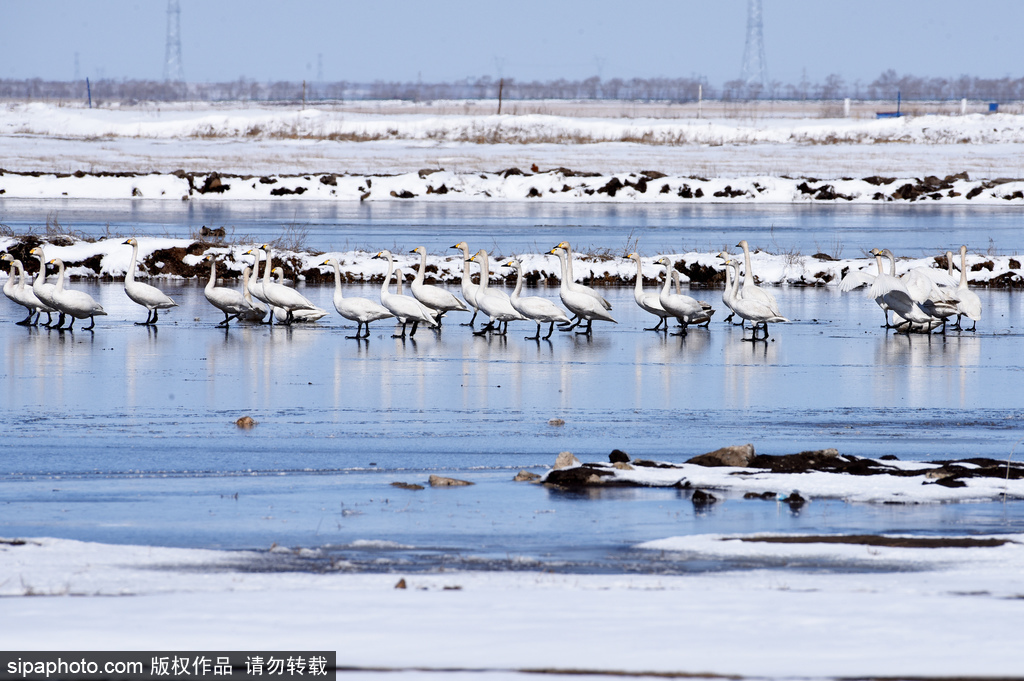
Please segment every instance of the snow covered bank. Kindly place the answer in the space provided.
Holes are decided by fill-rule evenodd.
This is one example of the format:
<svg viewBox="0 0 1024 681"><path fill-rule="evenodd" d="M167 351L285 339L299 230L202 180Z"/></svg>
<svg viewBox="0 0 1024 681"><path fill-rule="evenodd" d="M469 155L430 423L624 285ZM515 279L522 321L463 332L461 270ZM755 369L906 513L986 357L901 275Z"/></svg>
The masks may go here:
<svg viewBox="0 0 1024 681"><path fill-rule="evenodd" d="M351 678L378 678L370 670L404 670L403 679L438 670L498 670L516 678L516 670L576 670L741 675L761 678L800 677L1017 677L1024 665L1017 629L1024 576L1024 535L994 537L1014 542L990 547L928 549L741 541L754 536L697 535L646 542L638 548L679 560L736 560L736 569L687 575L566 575L542 573L327 574L251 569L256 558L273 558L268 552L225 553L93 544L46 538L0 544L0 589L7 596L1 630L7 649L160 649L164 650L337 649L339 664L365 670ZM840 567L800 569L798 565L824 563ZM401 576L409 588L393 588Z"/></svg>
<svg viewBox="0 0 1024 681"><path fill-rule="evenodd" d="M222 245L215 241L145 237L139 237L140 259L139 276L162 278L208 278L210 268L201 261L206 252L216 255L224 265L218 276L239 277L243 268L253 264L253 256L244 253L260 244ZM35 260L26 254L33 246L42 245L47 258L62 258L71 277L123 279L130 261L131 249L118 237L89 242L71 237L28 237L0 237L0 251L9 251L24 262L31 273L35 271ZM833 258L826 254L769 253L758 251L751 253L752 267L760 284L814 286L835 285L850 271L877 272L874 258ZM373 258L376 252L354 251L319 253L274 249L274 265L283 267L286 278L321 284L333 284L333 269L321 265L327 257L339 260L344 281L381 283L388 267L385 261ZM574 254L574 273L578 280L593 285L633 285L636 277L636 265L623 254L598 253ZM1016 288L1024 286L1024 270L1021 257L967 254L968 280L973 287ZM724 285L724 264L718 253L689 252L669 254L683 281L698 285ZM527 286L557 286L561 276L557 258L543 253L519 253ZM428 255L425 282L453 285L460 283L464 272L460 256ZM512 254L491 254L492 284L509 286L515 283L514 271L502 265ZM945 254L932 257L897 260L897 275L917 267L946 269ZM664 267L653 263L660 255L642 257L642 270L645 286L657 286L663 281ZM410 277L419 266L419 255L395 253L395 263ZM479 266L471 263L471 276L478 276ZM960 259L954 255L954 263L958 268ZM733 256L742 263L742 253Z"/></svg>
<svg viewBox="0 0 1024 681"><path fill-rule="evenodd" d="M829 179L769 176L708 178L689 175L669 175L657 169L608 174L573 170L562 167L541 169L535 164L527 168L512 167L497 171L452 171L433 167L396 175L332 173L293 175L263 175L176 171L172 173L56 173L0 171L0 198L39 199L115 199L287 201L461 201L618 202L670 204L747 203L840 203L917 202L971 205L1024 205L1024 179L1002 178L973 181L966 171L944 176L902 176Z"/></svg>
<svg viewBox="0 0 1024 681"><path fill-rule="evenodd" d="M840 455L835 449L784 456L762 457L777 460L745 465L702 465L694 463L677 464L648 461L612 463L595 462L548 471L540 482L571 487L666 486L749 494L766 500L785 501L797 492L795 503L801 504L809 498L837 498L852 502L898 504L959 502L1006 499L1024 499L1024 469L1018 464L1010 464L1008 480L1006 462L974 460L970 461L929 463L911 461L879 460Z"/></svg>

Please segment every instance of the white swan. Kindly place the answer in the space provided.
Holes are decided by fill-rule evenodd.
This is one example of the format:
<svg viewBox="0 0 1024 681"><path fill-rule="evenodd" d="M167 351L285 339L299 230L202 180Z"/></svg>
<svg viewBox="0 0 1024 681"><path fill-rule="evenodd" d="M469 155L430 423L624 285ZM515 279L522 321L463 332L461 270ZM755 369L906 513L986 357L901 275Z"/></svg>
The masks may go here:
<svg viewBox="0 0 1024 681"><path fill-rule="evenodd" d="M356 335L346 337L352 339L367 338L369 334L369 322L388 318L393 316L390 311L375 301L359 297L344 297L342 287L340 265L336 259L328 258L319 266L333 266L334 272L335 286L333 301L335 308L340 315L349 320L357 322L357 328ZM360 334L365 326L365 335Z"/></svg>
<svg viewBox="0 0 1024 681"><path fill-rule="evenodd" d="M267 314L267 307L259 300L254 300L250 291L252 277L251 270L248 266L244 266L242 272L242 283L240 292L246 302L250 306L248 310L240 314L238 320L243 321L262 323Z"/></svg>
<svg viewBox="0 0 1024 681"><path fill-rule="evenodd" d="M211 254L207 254L204 258L204 262L209 262L211 266L210 278L204 289L204 294L209 303L224 313L225 319L217 325L226 327L232 319L239 319L240 315L252 310L252 305L246 301L245 296L237 290L223 287L217 287L216 258Z"/></svg>
<svg viewBox="0 0 1024 681"><path fill-rule="evenodd" d="M10 270L9 277L3 288L4 294L13 302L24 307L28 310L28 316L23 320L16 322L17 325L34 326L38 323L38 318L41 312L51 313L55 311L41 302L35 295L31 287L26 285L27 276L21 261L16 259L9 253L3 253L2 260L10 263ZM14 281L17 275L17 282Z"/></svg>
<svg viewBox="0 0 1024 681"><path fill-rule="evenodd" d="M456 244L450 247L461 251L463 259L463 273L461 283L461 291L466 303L473 308L473 315L469 322L460 325L473 327L478 310L475 301L476 294L479 289L479 285L472 282L470 272L470 257L468 244L464 241Z"/></svg>
<svg viewBox="0 0 1024 681"><path fill-rule="evenodd" d="M592 322L596 319L617 323L617 321L608 314L607 310L597 298L584 292L573 290L569 285L570 275L568 271L566 250L556 246L549 252L558 257L561 269L561 278L559 292L562 303L572 312L576 319L572 324L559 330L569 331L579 325L583 320L587 321L586 329L579 333L590 335L592 331Z"/></svg>
<svg viewBox="0 0 1024 681"><path fill-rule="evenodd" d="M437 320L440 326L444 314L451 311L468 311L467 307L458 298L448 291L440 287L424 283L426 264L426 249L420 246L409 252L420 254L420 263L416 274L411 284L412 295L423 304L430 308L438 311Z"/></svg>
<svg viewBox="0 0 1024 681"><path fill-rule="evenodd" d="M155 325L158 320L158 313L160 309L167 309L177 306L176 302L155 287L145 283L135 281L134 275L138 256L138 241L134 238L128 238L122 245L132 245L132 254L130 264L126 273L124 283L124 289L126 294L131 300L147 309L147 319L143 322L137 322L136 325Z"/></svg>
<svg viewBox="0 0 1024 681"><path fill-rule="evenodd" d="M58 319L55 325L50 318L45 326L59 328L63 325L65 318L65 314L59 309L54 301L53 296L56 286L46 282L46 262L43 249L40 247L36 247L30 250L29 254L38 260L40 268L33 283L32 288L33 292L40 301L58 313Z"/></svg>
<svg viewBox="0 0 1024 681"><path fill-rule="evenodd" d="M494 323L498 323L497 335L504 335L507 331L507 325L509 321L528 319L514 308L508 295L497 295L499 291L490 289L489 284L490 274L488 253L482 249L469 259L472 263L478 261L481 269L479 289L476 294L476 302L478 309L489 317L489 323L478 331L474 332L474 335L481 335L495 330ZM501 326L503 322L505 326L503 330Z"/></svg>
<svg viewBox="0 0 1024 681"><path fill-rule="evenodd" d="M672 261L666 256L662 256L654 262L665 267L665 281L659 296L659 301L665 311L679 320L682 326L681 331L675 335L686 335L688 324L697 323L703 323L707 316L703 307L700 302L689 296L671 293L670 289L672 278L671 273L674 269Z"/></svg>
<svg viewBox="0 0 1024 681"><path fill-rule="evenodd" d="M552 335L555 323L564 324L569 324L570 320L564 311L551 301L543 297L533 296L521 297L523 279L521 262L515 258L511 258L505 265L512 268L517 272L517 279L515 287L510 297L511 306L522 316L536 322L537 326L536 336L524 337L528 340L540 340L541 323L549 323L549 333L543 337L546 341Z"/></svg>
<svg viewBox="0 0 1024 681"><path fill-rule="evenodd" d="M673 315L664 309L661 303L659 294L649 293L645 293L643 289L643 279L641 257L635 252L628 255L627 257L636 263L637 273L634 288L634 298L637 305L645 311L657 316L659 320L655 327L643 329L656 331L660 330L663 323L667 331L668 324L667 319Z"/></svg>
<svg viewBox="0 0 1024 681"><path fill-rule="evenodd" d="M414 322L409 337L413 338L420 322L436 328L438 325L434 317L435 313L414 298L409 296L390 293L388 289L391 277L395 269L393 256L390 251L384 250L376 254L372 259L386 259L388 263L388 269L382 284L380 297L382 305L401 323L402 329L401 334L392 334L397 338L405 338L406 324L410 321Z"/></svg>
<svg viewBox="0 0 1024 681"><path fill-rule="evenodd" d="M738 295L749 300L761 303L768 306L775 316L781 316L775 296L764 289L756 285L752 271L749 246L747 240L742 240L736 245L744 251L744 275L743 282Z"/></svg>
<svg viewBox="0 0 1024 681"><path fill-rule="evenodd" d="M765 340L769 337L768 328L768 323L781 323L788 322L788 319L779 315L765 302L759 299L750 299L743 297L742 292L733 299L733 303L736 314L742 318L752 323L752 335L751 339L743 338L750 341ZM739 274L739 264L732 259L725 263L732 271L733 278L738 280ZM763 334L759 339L758 334L759 327L763 332Z"/></svg>
<svg viewBox="0 0 1024 681"><path fill-rule="evenodd" d="M915 330L913 324L919 324L923 330L930 330L942 322L924 311L911 295L904 282L892 274L884 272L882 260L883 251L876 248L870 252L875 256L878 272L869 290L869 296L875 299L880 306L884 303L886 309L892 311L895 316L891 328L909 332Z"/></svg>
<svg viewBox="0 0 1024 681"><path fill-rule="evenodd" d="M956 281L946 273L932 268L914 267L899 277L911 297L925 314L932 318L930 322L923 322L928 328L922 330L930 330L940 323L944 334L947 319L957 313L957 303L955 289ZM892 277L896 275L896 258L890 249L882 249L879 254L889 259ZM914 330L911 323L909 330ZM917 320L906 320L912 322Z"/></svg>
<svg viewBox="0 0 1024 681"><path fill-rule="evenodd" d="M707 329L713 316L716 311L709 302L697 299L697 302L701 305L704 312L703 317L699 316L695 318L691 323L693 325L702 325ZM674 266L671 270L671 275L675 291L677 295L683 295L681 287L681 276L679 271Z"/></svg>
<svg viewBox="0 0 1024 681"><path fill-rule="evenodd" d="M726 285L722 295L722 301L725 306L731 313L722 320L727 323L732 321L736 315L732 302L738 294L739 283L738 278L734 280L731 276L731 272L729 267L725 265L724 270L726 277ZM724 251L720 251L718 256L724 263L732 259L731 255ZM744 320L740 319L739 323L734 323L734 325L744 325ZM732 281L731 286L728 282Z"/></svg>
<svg viewBox="0 0 1024 681"><path fill-rule="evenodd" d="M573 271L573 260L571 247L567 241L563 241L553 248L561 248L566 254L566 270L568 274L568 288L574 291L584 293L598 300L605 310L612 310L611 304L593 288L576 282ZM553 253L553 249L548 253Z"/></svg>
<svg viewBox="0 0 1024 681"><path fill-rule="evenodd" d="M265 302L272 307L278 307L285 310L285 319L283 323L287 325L292 323L295 319L295 310L321 310L295 289L281 284L272 282L270 278L272 267L272 251L269 244L263 244L258 248L267 254L261 293Z"/></svg>
<svg viewBox="0 0 1024 681"><path fill-rule="evenodd" d="M72 330L75 319L84 319L88 317L91 321L91 325L82 328L89 331L95 327L95 315L108 315L101 306L88 294L81 291L64 289L64 263L60 258L51 259L50 264L54 264L58 269L58 277L53 294L53 298L56 309L72 318L66 330Z"/></svg>
<svg viewBox="0 0 1024 681"><path fill-rule="evenodd" d="M315 305L313 309L297 309L292 312L291 321L295 323L310 323L315 322L328 315L328 311ZM279 323L288 323L288 311L281 307L275 306L272 308L274 317ZM276 267L270 272L274 278L273 283L284 286L284 272L282 267Z"/></svg>
<svg viewBox="0 0 1024 681"><path fill-rule="evenodd" d="M974 322L970 331L976 331L976 322L982 318L982 305L979 296L968 288L968 283L966 259L967 249L966 245L961 245L960 250L961 261L960 270L960 279L956 291L959 302L957 306L958 315L957 320L953 328L961 330L961 318L965 315Z"/></svg>

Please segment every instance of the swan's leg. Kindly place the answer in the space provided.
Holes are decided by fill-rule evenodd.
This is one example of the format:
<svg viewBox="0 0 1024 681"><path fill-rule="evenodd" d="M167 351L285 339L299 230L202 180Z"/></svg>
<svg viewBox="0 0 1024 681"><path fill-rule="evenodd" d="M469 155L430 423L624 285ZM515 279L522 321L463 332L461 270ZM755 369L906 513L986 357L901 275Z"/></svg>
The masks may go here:
<svg viewBox="0 0 1024 681"><path fill-rule="evenodd" d="M95 326L95 317L91 315L90 320L90 325L86 327L83 327L83 330L92 330Z"/></svg>
<svg viewBox="0 0 1024 681"><path fill-rule="evenodd" d="M73 329L73 325L76 318L73 316L71 316L71 320L66 330L70 330L69 331Z"/></svg>
<svg viewBox="0 0 1024 681"><path fill-rule="evenodd" d="M582 318L574 315L571 323L567 325L561 322L559 324L559 330L563 332L568 332L578 326L582 320Z"/></svg>
<svg viewBox="0 0 1024 681"><path fill-rule="evenodd" d="M28 314L26 318L17 322L16 321L16 325L20 325L25 326L31 325L31 322L34 312L33 308L28 308Z"/></svg>
<svg viewBox="0 0 1024 681"><path fill-rule="evenodd" d="M664 322L666 331L668 326L666 317L659 316L659 320L655 327L646 328L643 330L658 331Z"/></svg>
<svg viewBox="0 0 1024 681"><path fill-rule="evenodd" d="M768 323L764 321L762 329L763 331L762 340L766 340L769 336L768 329Z"/></svg>
<svg viewBox="0 0 1024 681"><path fill-rule="evenodd" d="M951 328L955 330L960 331L961 329L961 322L962 314L958 314L955 322Z"/></svg>
<svg viewBox="0 0 1024 681"><path fill-rule="evenodd" d="M680 330L677 332L670 335L674 336L686 336L688 332L687 324L680 320Z"/></svg>
<svg viewBox="0 0 1024 681"><path fill-rule="evenodd" d="M508 321L504 322L504 327L502 327L502 322L499 321L497 329L496 334L502 336L506 335L507 331L507 327Z"/></svg>
<svg viewBox="0 0 1024 681"><path fill-rule="evenodd" d="M546 340L550 339L550 338L553 333L555 322L551 322L549 327L549 331L547 335L543 337L545 341Z"/></svg>
<svg viewBox="0 0 1024 681"><path fill-rule="evenodd" d="M152 324L156 324L158 320L158 315L159 309L155 308L154 307L153 313L153 317L151 323Z"/></svg>
<svg viewBox="0 0 1024 681"><path fill-rule="evenodd" d="M575 332L579 335L585 335L589 336L592 335L592 324L593 320L588 318L587 323L585 330Z"/></svg>
<svg viewBox="0 0 1024 681"><path fill-rule="evenodd" d="M357 330L355 335L351 336L346 336L347 339L357 339L361 338L361 334L363 322L357 320ZM368 322L367 325L368 328Z"/></svg>
<svg viewBox="0 0 1024 681"><path fill-rule="evenodd" d="M33 326L38 326L39 324L39 320L41 316L41 311L37 309L35 319L32 325Z"/></svg>
<svg viewBox="0 0 1024 681"><path fill-rule="evenodd" d="M413 325L411 331L409 335L410 338L414 337L415 334L417 330L419 322L419 320L413 320Z"/></svg>
<svg viewBox="0 0 1024 681"><path fill-rule="evenodd" d="M392 335L393 338L405 338L407 320L400 320L401 329L401 333Z"/></svg>
<svg viewBox="0 0 1024 681"><path fill-rule="evenodd" d="M66 317L65 313L61 312L59 312L58 322L57 323L56 328L60 329L63 325L65 321Z"/></svg>
<svg viewBox="0 0 1024 681"><path fill-rule="evenodd" d="M150 323L150 319L152 312L152 311L147 309L147 316L145 321L141 322L136 322L135 325L149 325Z"/></svg>
<svg viewBox="0 0 1024 681"><path fill-rule="evenodd" d="M527 340L539 340L540 338L541 326L541 322L537 321L536 323L537 325L536 336L531 336L523 337ZM553 321L552 324L552 331L553 329Z"/></svg>
<svg viewBox="0 0 1024 681"><path fill-rule="evenodd" d="M460 326L468 326L473 327L475 320L476 317L478 313L478 309L474 308L473 310L473 314L470 321L467 323L461 323Z"/></svg>
<svg viewBox="0 0 1024 681"><path fill-rule="evenodd" d="M723 319L723 322L729 322L734 318L735 314L731 312L727 317Z"/></svg>

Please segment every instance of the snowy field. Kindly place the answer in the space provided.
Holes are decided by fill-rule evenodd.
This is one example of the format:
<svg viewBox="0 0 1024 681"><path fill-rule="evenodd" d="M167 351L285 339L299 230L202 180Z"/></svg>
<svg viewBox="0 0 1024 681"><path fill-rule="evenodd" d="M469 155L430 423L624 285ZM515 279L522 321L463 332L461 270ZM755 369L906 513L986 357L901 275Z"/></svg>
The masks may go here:
<svg viewBox="0 0 1024 681"><path fill-rule="evenodd" d="M442 573L406 577L407 589L394 589L398 575L278 573L268 564L273 555L94 544L40 538L21 545L0 545L0 581L6 597L0 631L7 649L162 649L167 650L336 649L340 665L365 670L339 674L341 678L531 678L530 670L557 670L574 679L580 672L769 678L1020 678L1024 658L1018 635L1024 589L1024 535L1001 535L1003 546L964 548L903 548L825 544L780 544L740 541L745 538L706 535L664 539L641 547L686 561L742 557L752 568L684 576L634 575L600 576L530 573ZM848 571L757 568L770 559L776 566L823 559L852 568Z"/></svg>
<svg viewBox="0 0 1024 681"><path fill-rule="evenodd" d="M1019 626L1024 616L1024 535L1018 519L1022 481L981 480L961 489L813 473L785 481L788 488L875 507L898 500L947 510L1010 496L1000 535L970 527L941 531L992 545L929 548L815 542L769 543L759 534L671 534L626 547L667 561L716 567L685 574L558 574L534 571L438 571L410 574L295 569L289 559L319 550L314 546L238 551L96 543L34 536L0 538L0 639L6 649L336 650L344 679L530 679L539 671L557 671L569 678L604 678L604 674L770 678L1024 678ZM1024 204L1024 115L949 112L896 119L714 115L710 118L663 115L647 107L635 118L554 106L499 117L455 102L431 111L393 106L376 110L195 104L79 107L17 102L0 107L0 208L5 199L132 199L149 201L348 201L743 202L772 204L929 203L1003 207ZM875 261L857 256L828 260L805 254L755 252L752 265L767 284L834 285L847 269L872 270ZM46 247L46 256L66 259L78 276L123 276L131 253L118 238ZM1020 259L971 251L967 258L973 286L998 278L1020 280ZM620 282L632 280L636 265L616 255L578 258L577 275ZM371 281L385 269L362 250L332 251L352 280ZM756 475L732 480L723 468L686 472L706 485L758 492L770 484ZM163 249L187 248L191 239L139 238L143 258ZM714 251L673 255L688 267L722 267ZM453 259L431 255L440 282L462 276ZM215 247L235 272L247 263L243 246ZM298 278L326 256L288 252ZM537 255L526 261L526 270L557 277L553 259ZM934 257L899 261L900 268L940 266ZM8 499L21 488L7 479L0 488ZM647 257L642 272L652 280L660 272ZM20 361L12 343L4 348L5 363ZM580 531L601 533L596 517ZM185 255L185 265L199 267L199 255ZM0 248L13 247L15 237L4 235Z"/></svg>
<svg viewBox="0 0 1024 681"><path fill-rule="evenodd" d="M657 109L639 106L636 117L592 107L542 106L525 115L450 113L461 105L426 107L383 107L373 114L358 106L301 107L218 104L144 104L91 109L42 103L10 103L0 108L0 138L4 150L2 168L14 172L71 173L125 172L160 175L141 178L103 178L103 182L38 178L32 182L7 173L0 181L8 196L55 196L130 197L134 187L146 198L180 199L185 185L165 176L173 171L283 177L275 186L237 182L217 198L269 196L270 189L307 187L309 193L284 199L332 198L357 201L369 188L372 200L386 200L403 190L432 201L524 197L532 186L546 200L690 200L715 201L714 192L729 187L747 192L739 200L778 201L813 200L795 188L807 177L834 184L843 178L890 177L898 181L891 186L837 185L834 190L866 201L881 189L887 195L908 181L967 173L971 181L1024 178L1024 117L1014 114L924 115L890 119L772 116L770 110L739 118L711 109L707 118L667 118ZM642 192L628 187L613 197L583 190L602 188L614 175L623 180L643 171L656 171L668 177ZM337 187L303 181L305 175L340 174ZM683 183L704 191L703 199L681 199L675 196ZM542 175L495 178L499 171L515 168L529 174L535 164ZM546 172L561 168L600 175L576 179ZM975 201L1017 192L1018 186L975 197ZM426 187L445 184L449 193L425 195ZM443 174L420 179L418 171L443 169ZM398 178L381 178L377 190L365 184L380 174ZM977 185L956 185L961 195ZM668 195L659 194L664 183L671 187Z"/></svg>

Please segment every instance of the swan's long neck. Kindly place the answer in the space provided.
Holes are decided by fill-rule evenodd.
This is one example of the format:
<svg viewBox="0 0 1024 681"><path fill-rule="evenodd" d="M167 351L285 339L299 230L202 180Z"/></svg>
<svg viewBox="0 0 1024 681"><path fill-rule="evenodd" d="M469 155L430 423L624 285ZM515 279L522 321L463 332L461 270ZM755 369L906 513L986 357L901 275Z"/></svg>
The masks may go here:
<svg viewBox="0 0 1024 681"><path fill-rule="evenodd" d="M665 281L663 285L662 294L665 295L670 295L670 288L672 279L671 274L671 268L667 263L665 266Z"/></svg>
<svg viewBox="0 0 1024 681"><path fill-rule="evenodd" d="M895 277L896 275L896 262L894 254L890 252L886 254L890 262L891 275Z"/></svg>
<svg viewBox="0 0 1024 681"><path fill-rule="evenodd" d="M58 276L56 285L55 290L58 294L64 291L64 262L60 259L56 259L56 264L58 268Z"/></svg>
<svg viewBox="0 0 1024 681"><path fill-rule="evenodd" d="M521 293L523 276L521 267L516 267L515 269L517 273L517 278L515 287L510 297L511 300L516 301L519 299Z"/></svg>
<svg viewBox="0 0 1024 681"><path fill-rule="evenodd" d="M564 249L557 254L560 264L561 274L560 289L564 291L568 289L568 282L569 276L567 262L567 257Z"/></svg>
<svg viewBox="0 0 1024 681"><path fill-rule="evenodd" d="M40 268L35 280L34 285L42 285L45 283L46 275L46 264L44 259L44 255L41 253L35 256L39 262Z"/></svg>
<svg viewBox="0 0 1024 681"><path fill-rule="evenodd" d="M212 291L216 285L216 261L211 258L211 271L210 278L207 285L205 286L206 291Z"/></svg>
<svg viewBox="0 0 1024 681"><path fill-rule="evenodd" d="M480 252L481 257L480 268L481 266L480 283L480 290L481 294L485 294L489 285L489 278L490 274L489 267L489 259L487 254L484 250Z"/></svg>
<svg viewBox="0 0 1024 681"><path fill-rule="evenodd" d="M966 248L962 247L960 251L961 257L961 273L959 287L962 288L967 288L968 282L966 260Z"/></svg>
<svg viewBox="0 0 1024 681"><path fill-rule="evenodd" d="M18 291L24 291L26 284L26 273L20 260L16 260L12 262L12 273L11 278L13 279L14 268L16 268L18 273Z"/></svg>
<svg viewBox="0 0 1024 681"><path fill-rule="evenodd" d="M731 265L727 264L725 269L726 283L725 287L731 296L732 292L733 279L732 276L732 269Z"/></svg>
<svg viewBox="0 0 1024 681"><path fill-rule="evenodd" d="M881 254L876 254L875 258L878 271L878 275L881 276L884 274L884 270L882 258Z"/></svg>
<svg viewBox="0 0 1024 681"><path fill-rule="evenodd" d="M389 295L388 288L394 268L393 258L389 252L386 257L388 263L388 267L381 289L381 296L384 297Z"/></svg>
<svg viewBox="0 0 1024 681"><path fill-rule="evenodd" d="M253 255L254 255L254 262L251 274L254 280L258 282L259 278L260 268L260 252L256 251Z"/></svg>
<svg viewBox="0 0 1024 681"><path fill-rule="evenodd" d="M132 254L130 264L125 276L126 282L134 282L134 275L137 264L138 252L138 247L137 242L132 244Z"/></svg>
<svg viewBox="0 0 1024 681"><path fill-rule="evenodd" d="M253 301L248 286L250 278L251 272L250 268L247 266L243 268L242 275L243 282L242 289L243 296L246 302L252 305Z"/></svg>
<svg viewBox="0 0 1024 681"><path fill-rule="evenodd" d="M415 282L419 284L423 283L425 275L426 259L427 258L425 248L421 254L420 252L421 258L417 273L415 277Z"/></svg>
<svg viewBox="0 0 1024 681"><path fill-rule="evenodd" d="M637 274L635 286L635 295L642 295L643 290L642 266L639 257L635 260L637 269Z"/></svg>
<svg viewBox="0 0 1024 681"><path fill-rule="evenodd" d="M335 292L339 297L343 297L341 281L340 265L337 260L333 260L334 275L335 283Z"/></svg>
<svg viewBox="0 0 1024 681"><path fill-rule="evenodd" d="M271 283L271 250L267 248L266 253L266 263L264 269L264 285L266 286Z"/></svg>
<svg viewBox="0 0 1024 681"><path fill-rule="evenodd" d="M566 257L566 271L568 278L570 282L575 282L575 279L573 271L572 253L571 249L567 243L564 249Z"/></svg>
<svg viewBox="0 0 1024 681"><path fill-rule="evenodd" d="M750 254L748 244L744 241L742 246L744 253L744 263L745 267L744 278L744 286L749 286L753 287L755 285L752 274Z"/></svg>

